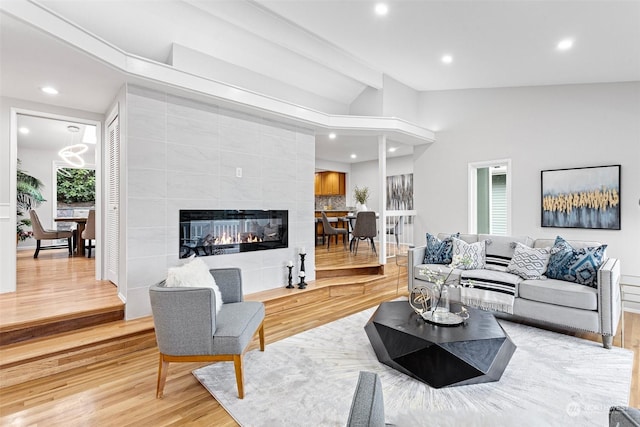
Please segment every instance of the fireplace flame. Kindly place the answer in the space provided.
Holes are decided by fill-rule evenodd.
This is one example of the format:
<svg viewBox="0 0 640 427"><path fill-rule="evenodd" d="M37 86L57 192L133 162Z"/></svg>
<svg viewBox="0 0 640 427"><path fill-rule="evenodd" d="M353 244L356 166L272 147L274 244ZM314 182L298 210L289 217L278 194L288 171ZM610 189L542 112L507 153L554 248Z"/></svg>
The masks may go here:
<svg viewBox="0 0 640 427"><path fill-rule="evenodd" d="M254 235L251 233L243 236L241 233L237 233L235 236L224 232L221 236L216 237L212 240L214 245L220 245L240 243L258 243L262 241L259 237Z"/></svg>

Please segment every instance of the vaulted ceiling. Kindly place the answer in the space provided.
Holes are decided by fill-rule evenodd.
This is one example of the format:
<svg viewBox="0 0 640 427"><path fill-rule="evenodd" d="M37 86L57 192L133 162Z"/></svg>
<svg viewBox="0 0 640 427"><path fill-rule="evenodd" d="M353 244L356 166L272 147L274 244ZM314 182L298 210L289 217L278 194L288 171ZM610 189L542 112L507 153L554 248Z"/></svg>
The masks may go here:
<svg viewBox="0 0 640 427"><path fill-rule="evenodd" d="M374 13L375 1L282 0L162 0L153 2L130 0L45 0L37 3L125 52L170 65L183 70L325 112L348 115L350 103L368 88L383 89L383 76L388 76L417 91L628 81L640 81L640 1L528 1L524 0L482 1L388 0L388 12L384 17ZM4 12L0 14L0 90L2 95L104 113L118 88L128 77L97 60ZM39 92L39 86L57 84L61 94L54 99ZM572 40L572 49L561 50L556 47L561 40ZM444 55L451 55L451 63L442 63ZM319 138L319 146L330 142Z"/></svg>

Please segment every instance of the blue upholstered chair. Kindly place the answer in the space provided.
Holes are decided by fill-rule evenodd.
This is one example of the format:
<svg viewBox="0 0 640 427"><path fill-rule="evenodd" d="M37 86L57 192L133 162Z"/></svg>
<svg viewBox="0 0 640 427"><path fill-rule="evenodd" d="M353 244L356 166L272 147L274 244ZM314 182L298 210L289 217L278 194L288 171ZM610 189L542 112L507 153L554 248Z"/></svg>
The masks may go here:
<svg viewBox="0 0 640 427"><path fill-rule="evenodd" d="M166 287L163 282L151 286L149 290L156 337L160 354L157 387L157 398L162 398L169 362L203 362L234 361L239 399L244 397L243 355L255 334L259 332L260 350L264 352L264 323L265 309L263 303L243 300L241 273L239 269L231 268L210 270L221 292L223 303L220 311L216 314L215 294L212 288L186 287Z"/></svg>

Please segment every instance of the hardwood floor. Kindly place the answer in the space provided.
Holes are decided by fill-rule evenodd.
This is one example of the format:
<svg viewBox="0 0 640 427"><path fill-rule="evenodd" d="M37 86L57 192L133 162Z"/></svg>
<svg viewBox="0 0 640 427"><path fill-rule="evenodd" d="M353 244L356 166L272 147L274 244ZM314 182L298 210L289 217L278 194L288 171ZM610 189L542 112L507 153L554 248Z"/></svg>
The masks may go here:
<svg viewBox="0 0 640 427"><path fill-rule="evenodd" d="M170 364L164 399L155 399L155 392L158 358L157 349L151 348L137 351L102 362L21 384L0 389L0 425L24 426L29 425L62 425L173 426L177 425L232 426L238 425L190 373L204 364L190 363ZM269 313L265 320L267 351L270 343L376 305L385 300L396 298L396 273L395 264L392 259L385 269L385 276L380 279L385 286L377 286L376 291L366 295L337 296L311 305ZM640 314L625 313L625 347L635 350L630 405L640 406ZM338 250L330 252L327 257L341 258L346 255L338 245ZM577 333L574 335L600 342L599 335ZM404 289L407 274L402 274L400 289ZM614 340L615 345L620 345L620 332ZM253 341L252 348L257 348L257 340ZM252 378L248 377L244 380L249 383Z"/></svg>
<svg viewBox="0 0 640 427"><path fill-rule="evenodd" d="M69 257L66 249L42 251L37 259L33 259L33 250L20 250L17 254L17 271L16 292L4 294L0 294L0 327L5 327L15 323L26 322L45 317L64 317L81 310L99 310L107 306L123 304L117 295L117 289L111 282L95 280L95 258L77 257Z"/></svg>

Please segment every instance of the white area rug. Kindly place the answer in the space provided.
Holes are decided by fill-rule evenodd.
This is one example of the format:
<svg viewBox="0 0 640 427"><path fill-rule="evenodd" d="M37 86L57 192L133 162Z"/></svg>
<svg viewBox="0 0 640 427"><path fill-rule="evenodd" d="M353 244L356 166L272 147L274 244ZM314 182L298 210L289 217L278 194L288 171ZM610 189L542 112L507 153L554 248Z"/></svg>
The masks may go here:
<svg viewBox="0 0 640 427"><path fill-rule="evenodd" d="M633 355L632 351L618 348L604 349L601 344L506 321L499 321L518 347L500 381L489 383L439 389L432 388L378 362L363 327L375 310L370 309L266 346L265 352L251 351L245 355L245 399L238 399L233 363L217 363L195 370L194 375L242 426L345 426L348 417L351 401L360 370L375 371L381 376L387 422L402 426L428 425L433 426L533 426L546 425L607 426L609 406L628 404Z"/></svg>

